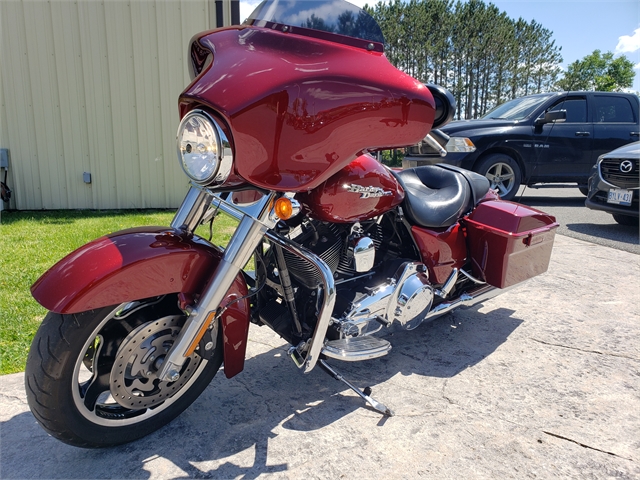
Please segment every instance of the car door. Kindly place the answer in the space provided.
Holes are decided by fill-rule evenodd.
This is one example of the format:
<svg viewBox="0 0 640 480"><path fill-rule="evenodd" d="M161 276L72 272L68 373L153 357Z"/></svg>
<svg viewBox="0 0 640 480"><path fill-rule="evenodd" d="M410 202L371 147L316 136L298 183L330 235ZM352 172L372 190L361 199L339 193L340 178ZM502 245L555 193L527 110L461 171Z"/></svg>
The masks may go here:
<svg viewBox="0 0 640 480"><path fill-rule="evenodd" d="M591 165L591 152L593 137L593 125L590 120L586 95L580 95L571 94L555 102L547 111L566 110L566 118L565 122L557 121L534 127L534 141L533 146L534 154L537 158L536 165L537 172L533 177L542 182L571 182L586 183Z"/></svg>
<svg viewBox="0 0 640 480"><path fill-rule="evenodd" d="M632 99L626 96L618 95L594 94L593 98L594 108L594 121L593 161L594 165L599 156L629 143L639 140L639 132L637 108L634 109L631 103Z"/></svg>

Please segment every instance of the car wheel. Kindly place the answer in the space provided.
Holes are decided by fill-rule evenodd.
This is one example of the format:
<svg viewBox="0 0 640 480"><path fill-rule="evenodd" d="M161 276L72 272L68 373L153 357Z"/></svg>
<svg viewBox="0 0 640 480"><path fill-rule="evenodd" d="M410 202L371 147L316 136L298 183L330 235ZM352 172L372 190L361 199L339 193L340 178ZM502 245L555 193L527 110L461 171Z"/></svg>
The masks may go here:
<svg viewBox="0 0 640 480"><path fill-rule="evenodd" d="M585 196L588 196L589 190L587 187L579 187L579 191Z"/></svg>
<svg viewBox="0 0 640 480"><path fill-rule="evenodd" d="M639 219L640 218L621 214L612 214L614 219L618 224L628 226L638 226L639 224Z"/></svg>
<svg viewBox="0 0 640 480"><path fill-rule="evenodd" d="M481 160L476 169L476 172L486 177L490 183L490 188L497 191L503 200L510 200L514 198L521 183L521 171L517 162L511 156L504 154L492 154Z"/></svg>

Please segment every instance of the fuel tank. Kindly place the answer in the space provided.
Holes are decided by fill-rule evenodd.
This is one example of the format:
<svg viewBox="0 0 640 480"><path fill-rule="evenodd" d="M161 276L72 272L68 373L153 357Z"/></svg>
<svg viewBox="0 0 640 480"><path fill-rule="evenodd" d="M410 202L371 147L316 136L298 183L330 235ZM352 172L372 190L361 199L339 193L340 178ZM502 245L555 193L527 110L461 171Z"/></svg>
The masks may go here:
<svg viewBox="0 0 640 480"><path fill-rule="evenodd" d="M404 198L404 191L391 172L370 155L363 155L358 157L348 165L316 188L309 192L296 194L296 198L310 217L323 221L339 223L351 223L368 219L382 214L400 204Z"/></svg>

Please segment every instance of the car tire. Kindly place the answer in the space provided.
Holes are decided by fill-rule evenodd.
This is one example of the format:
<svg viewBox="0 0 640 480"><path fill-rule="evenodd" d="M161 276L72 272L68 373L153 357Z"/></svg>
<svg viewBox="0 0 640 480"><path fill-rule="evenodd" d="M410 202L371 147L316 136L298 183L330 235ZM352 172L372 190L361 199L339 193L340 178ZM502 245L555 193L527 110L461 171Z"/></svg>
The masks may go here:
<svg viewBox="0 0 640 480"><path fill-rule="evenodd" d="M588 196L589 191L588 187L579 187L579 190L584 196Z"/></svg>
<svg viewBox="0 0 640 480"><path fill-rule="evenodd" d="M488 179L490 183L490 189L497 190L502 200L512 200L515 196L521 184L521 170L519 165L511 156L500 153L488 155L482 159L474 170Z"/></svg>
<svg viewBox="0 0 640 480"><path fill-rule="evenodd" d="M620 214L612 214L614 219L618 224L628 226L639 226L640 222L638 217L631 216Z"/></svg>

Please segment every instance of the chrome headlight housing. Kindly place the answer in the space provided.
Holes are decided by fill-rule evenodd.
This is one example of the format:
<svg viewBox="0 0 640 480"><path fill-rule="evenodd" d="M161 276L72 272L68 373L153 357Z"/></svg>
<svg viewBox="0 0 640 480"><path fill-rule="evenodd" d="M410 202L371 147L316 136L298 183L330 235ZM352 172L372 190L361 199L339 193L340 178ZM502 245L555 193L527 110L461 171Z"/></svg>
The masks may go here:
<svg viewBox="0 0 640 480"><path fill-rule="evenodd" d="M223 183L228 177L231 171L233 160L230 142L219 124L207 112L197 109L185 115L179 126L177 136L177 148L178 158L182 168L189 178L199 184L207 185Z"/></svg>

